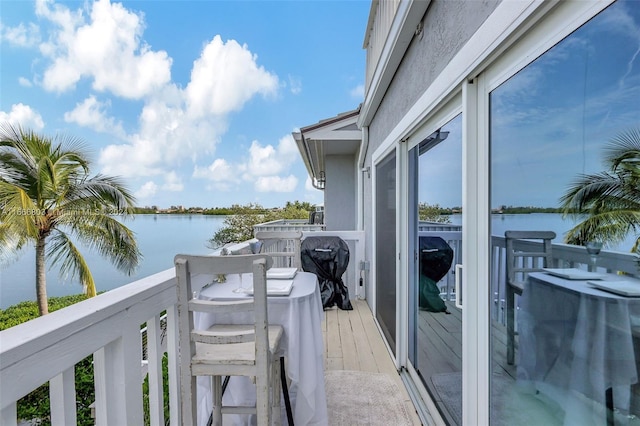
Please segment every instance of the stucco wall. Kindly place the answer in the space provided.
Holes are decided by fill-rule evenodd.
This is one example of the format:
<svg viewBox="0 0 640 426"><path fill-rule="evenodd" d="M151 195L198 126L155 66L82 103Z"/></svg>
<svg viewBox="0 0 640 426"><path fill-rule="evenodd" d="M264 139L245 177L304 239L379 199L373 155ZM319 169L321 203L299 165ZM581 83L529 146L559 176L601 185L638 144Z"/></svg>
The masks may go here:
<svg viewBox="0 0 640 426"><path fill-rule="evenodd" d="M365 159L365 165L372 166L372 154L382 143L386 137L445 67L458 51L471 37L502 0L455 1L445 0L433 0L424 18L424 29L422 37L414 36L372 121L369 126L369 145ZM372 179L364 179L364 229L367 236L373 236L373 220ZM373 260L373 241L369 237L365 249L366 259ZM366 289L366 298L370 301L374 300L369 282ZM372 280L372 274L368 273L368 281Z"/></svg>
<svg viewBox="0 0 640 426"><path fill-rule="evenodd" d="M442 1L434 0L429 7L424 19L424 28L422 37L415 35L369 127L370 143L370 151L373 152L444 68L456 53L469 39L499 4L500 0L466 1Z"/></svg>
<svg viewBox="0 0 640 426"><path fill-rule="evenodd" d="M356 225L356 183L354 171L355 167L356 159L354 155L329 155L325 157L326 182L325 191L325 220L326 230L354 230Z"/></svg>

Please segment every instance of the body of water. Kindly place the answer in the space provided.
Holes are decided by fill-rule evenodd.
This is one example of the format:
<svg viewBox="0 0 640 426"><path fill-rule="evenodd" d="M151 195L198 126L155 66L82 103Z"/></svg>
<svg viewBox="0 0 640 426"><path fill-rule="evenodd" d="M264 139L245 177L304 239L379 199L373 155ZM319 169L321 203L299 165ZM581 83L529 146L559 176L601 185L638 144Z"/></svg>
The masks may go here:
<svg viewBox="0 0 640 426"><path fill-rule="evenodd" d="M504 236L505 231L510 230L548 230L553 231L557 234L553 242L564 243L565 234L579 222L568 217L564 219L561 214L551 213L532 213L530 214L493 214L491 217L491 235ZM603 248L607 250L626 252L629 253L636 239L635 235L629 235L622 243ZM459 225L462 223L462 216L458 214L450 216L451 223Z"/></svg>
<svg viewBox="0 0 640 426"><path fill-rule="evenodd" d="M213 251L207 247L207 241L223 226L224 217L199 215L134 215L132 219L127 219L125 223L136 235L139 247L144 257L140 265L133 275L127 275L115 269L110 262L98 254L83 250L83 254L89 265L96 283L97 291L109 290L172 267L174 256L179 253L198 254L207 254ZM4 265L0 271L0 309L5 309L10 306L25 300L36 300L35 281L35 249L31 247L25 249L16 260L8 265ZM83 289L78 282L59 277L58 270L49 268L47 272L47 288L48 296L62 296L81 293Z"/></svg>
<svg viewBox="0 0 640 426"><path fill-rule="evenodd" d="M115 288L172 267L174 257L177 253L206 254L212 251L207 245L207 241L223 226L224 217L195 215L137 215L125 223L136 233L140 249L144 256L143 262L134 275L128 276L118 271L106 260L94 253L84 252L96 282L97 291L103 291ZM0 310L22 301L36 299L35 286L35 256L33 247L25 250L17 261L0 271ZM565 219L559 214L534 213L512 215L508 214L492 215L491 227L493 235L504 235L505 230L551 230L557 233L556 242L563 242L565 232L574 226L575 222L570 219ZM60 296L81 293L82 289L79 284L68 279L61 279L56 269L47 272L47 288L49 296ZM635 240L635 236L629 236L622 244L605 249L629 252ZM451 223L461 224L462 219L461 215L451 215Z"/></svg>

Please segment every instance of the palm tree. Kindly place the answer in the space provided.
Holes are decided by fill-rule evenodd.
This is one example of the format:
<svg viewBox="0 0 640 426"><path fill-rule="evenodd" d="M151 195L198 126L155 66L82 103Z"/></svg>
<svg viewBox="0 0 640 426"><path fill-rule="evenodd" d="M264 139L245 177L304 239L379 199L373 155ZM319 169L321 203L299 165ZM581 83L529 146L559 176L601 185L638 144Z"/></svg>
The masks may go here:
<svg viewBox="0 0 640 426"><path fill-rule="evenodd" d="M608 167L608 171L578 177L561 199L563 213L584 219L567 233L565 241L570 244L584 245L588 240L597 240L607 243L620 243L632 231L637 237L640 226L640 129L631 129L613 138L605 151L605 163ZM630 251L640 253L640 237L638 237Z"/></svg>
<svg viewBox="0 0 640 426"><path fill-rule="evenodd" d="M40 315L48 314L45 267L45 257L53 264L59 264L61 274L78 278L88 296L95 296L96 291L94 279L84 258L74 241L78 241L111 260L115 267L126 273L131 273L142 259L133 232L117 220L113 214L130 214L134 199L118 178L101 175L89 176L90 163L81 141L75 138L50 138L6 123L0 126L0 247L3 252L17 254L26 244L34 243L36 255L36 291Z"/></svg>

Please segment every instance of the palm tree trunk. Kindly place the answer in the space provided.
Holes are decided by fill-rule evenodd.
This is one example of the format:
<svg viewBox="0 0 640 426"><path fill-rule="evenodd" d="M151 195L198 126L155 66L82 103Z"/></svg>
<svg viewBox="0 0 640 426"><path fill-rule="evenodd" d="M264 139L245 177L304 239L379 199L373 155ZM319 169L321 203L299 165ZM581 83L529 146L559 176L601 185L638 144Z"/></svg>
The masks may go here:
<svg viewBox="0 0 640 426"><path fill-rule="evenodd" d="M46 237L40 235L36 243L36 286L37 300L40 316L48 314L48 302L46 288L46 279L45 256L45 243Z"/></svg>

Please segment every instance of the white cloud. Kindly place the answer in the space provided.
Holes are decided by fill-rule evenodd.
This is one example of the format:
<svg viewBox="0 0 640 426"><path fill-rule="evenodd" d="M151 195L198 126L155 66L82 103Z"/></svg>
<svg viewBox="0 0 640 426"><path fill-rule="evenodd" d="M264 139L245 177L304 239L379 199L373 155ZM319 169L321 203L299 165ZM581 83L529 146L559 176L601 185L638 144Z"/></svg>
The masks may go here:
<svg viewBox="0 0 640 426"><path fill-rule="evenodd" d="M110 145L101 150L99 161L102 167L102 172L106 174L125 176L129 177L144 176L151 176L163 174L163 169L161 162L162 154L151 141L134 136L131 144Z"/></svg>
<svg viewBox="0 0 640 426"><path fill-rule="evenodd" d="M32 84L30 80L24 77L19 77L18 80L19 85L25 87L32 87Z"/></svg>
<svg viewBox="0 0 640 426"><path fill-rule="evenodd" d="M12 105L10 112L0 111L0 122L8 122L14 125L18 125L25 129L36 130L41 130L44 126L44 122L40 114L29 106L21 103Z"/></svg>
<svg viewBox="0 0 640 426"><path fill-rule="evenodd" d="M277 175L287 169L297 158L297 146L291 134L288 134L280 139L276 149L271 145L262 146L258 141L253 141L249 150L250 156L246 171L251 177L256 176L268 176Z"/></svg>
<svg viewBox="0 0 640 426"><path fill-rule="evenodd" d="M232 40L225 44L217 35L204 49L199 59L194 62L191 80L184 91L173 84L167 84L147 99L139 117L140 128L136 134L129 137L126 144L112 145L103 150L100 162L106 170L122 170L137 176L158 174L163 167L172 167L187 159L195 162L203 156L214 155L216 146L227 129L227 113L241 108L250 98L258 94L267 95L277 91L277 77L267 72L256 64L256 58L247 48ZM136 159L136 165L125 165L126 159Z"/></svg>
<svg viewBox="0 0 640 426"><path fill-rule="evenodd" d="M292 94L296 95L302 92L302 83L300 78L299 77L295 77L291 75L288 75L289 85L290 90Z"/></svg>
<svg viewBox="0 0 640 426"><path fill-rule="evenodd" d="M310 177L308 175L305 181L305 190L308 191L312 191L317 190L317 189L313 187L312 181Z"/></svg>
<svg viewBox="0 0 640 426"><path fill-rule="evenodd" d="M73 111L64 113L64 120L67 122L73 122L83 126L88 127L100 132L105 132L117 135L122 137L124 134L121 123L116 123L113 117L108 117L105 109L110 107L110 102L100 102L93 95L81 102L77 104Z"/></svg>
<svg viewBox="0 0 640 426"><path fill-rule="evenodd" d="M134 194L136 198L141 199L147 199L153 197L157 193L158 187L153 181L148 181L139 188Z"/></svg>
<svg viewBox="0 0 640 426"><path fill-rule="evenodd" d="M37 2L36 12L39 16L57 24L57 31L53 33L48 42L41 44L41 52L51 60L52 64L45 70L43 84L46 90L61 92L72 89L82 77L93 78L93 89L100 91L109 91L124 98L139 99L153 92L170 81L171 60L165 51L154 52L141 39L144 26L143 17L125 9L120 3L113 4L106 0L98 0L92 4L90 15L87 20L80 9L74 13L64 6L57 4L52 5L47 2Z"/></svg>
<svg viewBox="0 0 640 426"><path fill-rule="evenodd" d="M194 169L193 176L199 178L205 178L214 181L222 181L229 180L233 175L233 168L226 160L222 159L216 159L212 164L205 168L201 168L197 166Z"/></svg>
<svg viewBox="0 0 640 426"><path fill-rule="evenodd" d="M296 188L298 179L294 175L290 175L286 177L272 176L263 176L256 179L254 186L255 190L259 192L293 192Z"/></svg>
<svg viewBox="0 0 640 426"><path fill-rule="evenodd" d="M364 97L364 86L365 85L361 84L351 89L349 93L351 97L355 99L362 100Z"/></svg>
<svg viewBox="0 0 640 426"><path fill-rule="evenodd" d="M222 191L230 191L239 181L237 168L223 159L216 159L207 167L202 168L197 166L194 167L193 177L198 178L206 179L211 182L210 189L214 189Z"/></svg>
<svg viewBox="0 0 640 426"><path fill-rule="evenodd" d="M93 91L63 116L66 121L116 136L119 141L103 148L98 161L103 173L133 178L144 177L149 181L138 190L139 196L149 197L161 190L180 191L184 188L182 171L187 161L195 165L193 177L205 177L216 187L236 188L241 183L250 161L231 165L222 160L215 160L209 167L197 168L198 161L210 161L222 136L228 130L228 115L243 108L253 97L275 98L281 86L278 76L259 65L257 55L245 45L233 40L223 40L218 34L205 44L199 56L193 62L190 81L182 86L171 81L172 60L164 50L153 50L144 39L144 14L125 8L124 4L101 0L80 5L76 8L46 0L36 0L36 15L48 32L41 37L39 47L44 68L41 76L31 78L34 84L40 84L48 91L65 92L91 84ZM296 156L291 156L291 141L281 141L276 148L257 145L255 155L266 155L272 171L261 170L259 177L288 173L287 169ZM114 101L118 98L141 100L142 106L138 113L138 129L126 133L121 122L113 118L108 93ZM289 79L291 90L299 90L301 84L293 77ZM28 85L30 80L24 78L19 84ZM39 118L41 128L43 124L39 115L33 115L33 119ZM2 27L2 37L8 32ZM161 184L158 175L166 180ZM251 174L251 180L259 175Z"/></svg>
<svg viewBox="0 0 640 426"><path fill-rule="evenodd" d="M282 176L282 174L287 173L291 165L297 158L297 148L293 137L289 134L280 139L277 146L269 145L263 146L257 141L253 141L249 150L249 156L246 162L232 164L223 159L219 158L207 167L195 167L192 177L206 179L211 182L210 188L228 191L239 186L242 180L253 185L258 192L292 192L297 185L298 180L294 175ZM238 178L242 175L242 179Z"/></svg>
<svg viewBox="0 0 640 426"><path fill-rule="evenodd" d="M0 40L8 42L10 44L21 47L35 47L40 41L40 32L38 26L32 23L31 23L26 26L22 23L15 27L11 27L5 26L0 23Z"/></svg>
<svg viewBox="0 0 640 426"><path fill-rule="evenodd" d="M246 44L241 46L234 40L230 40L224 43L218 34L205 47L200 57L194 63L191 74L191 80L186 89L186 98L189 114L196 117L208 114L223 115L241 109L245 102L258 93L264 96L276 94L278 84L277 76L266 71L256 63L257 56L249 51Z"/></svg>
<svg viewBox="0 0 640 426"><path fill-rule="evenodd" d="M164 176L165 181L164 186L163 184L162 189L167 191L174 192L179 192L183 190L184 186L180 178L174 170Z"/></svg>

